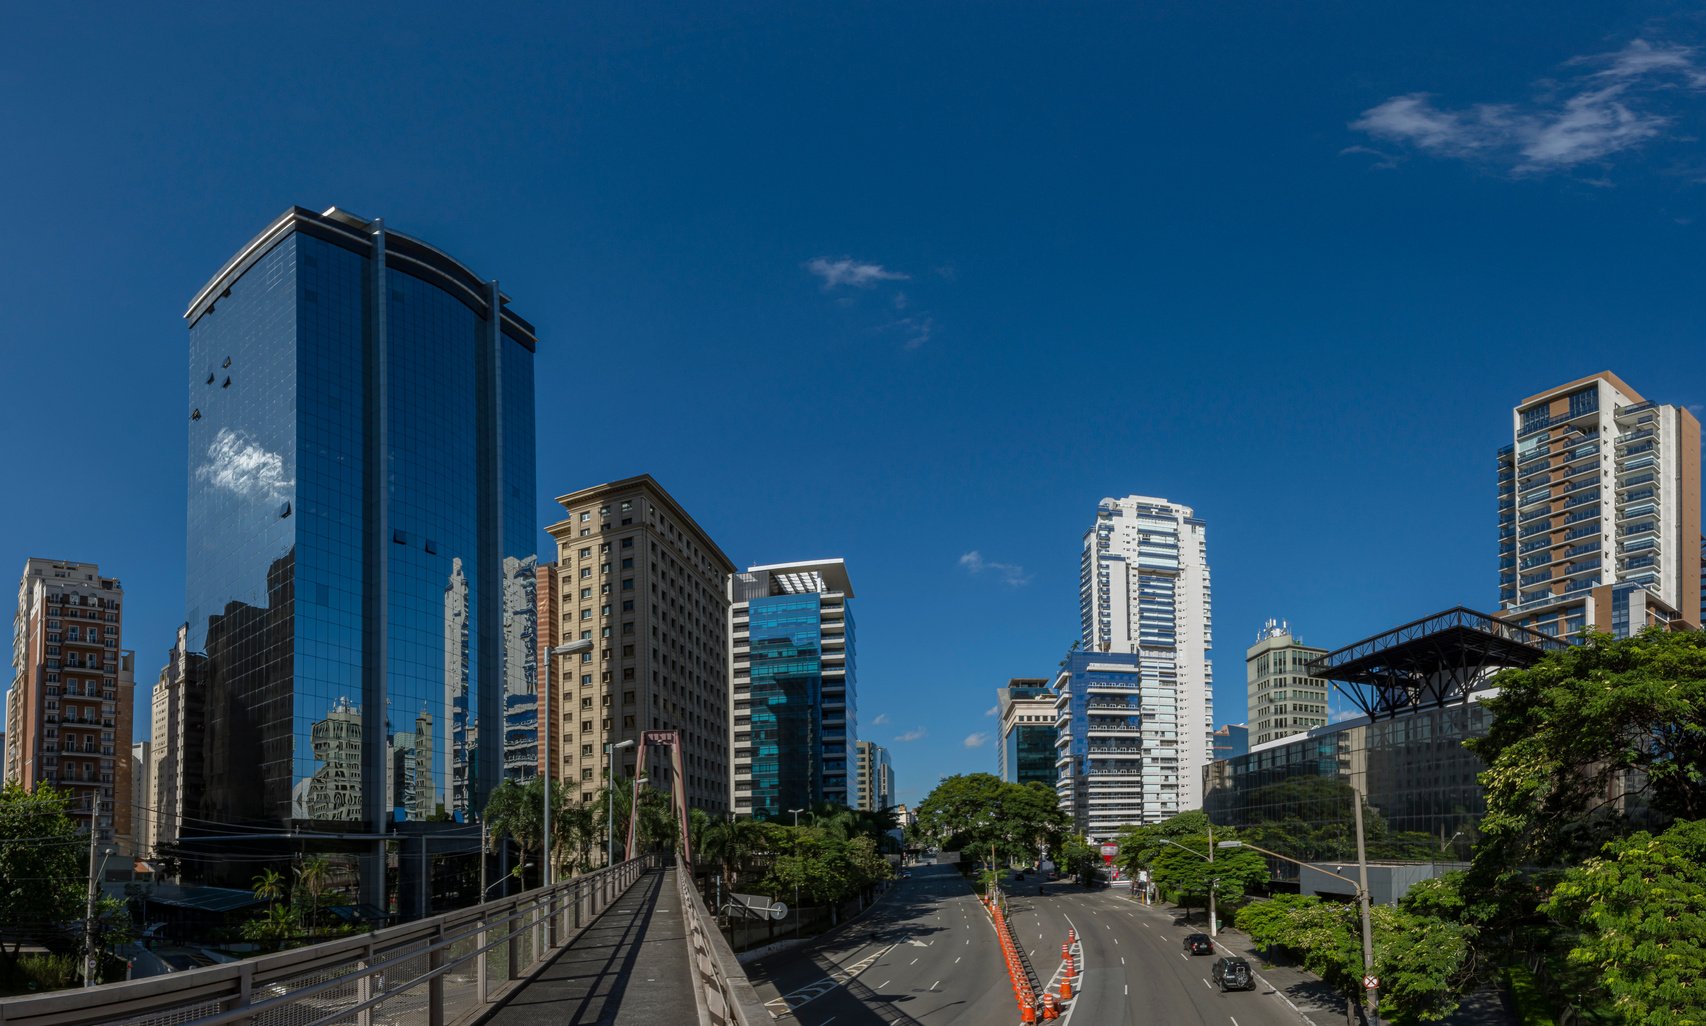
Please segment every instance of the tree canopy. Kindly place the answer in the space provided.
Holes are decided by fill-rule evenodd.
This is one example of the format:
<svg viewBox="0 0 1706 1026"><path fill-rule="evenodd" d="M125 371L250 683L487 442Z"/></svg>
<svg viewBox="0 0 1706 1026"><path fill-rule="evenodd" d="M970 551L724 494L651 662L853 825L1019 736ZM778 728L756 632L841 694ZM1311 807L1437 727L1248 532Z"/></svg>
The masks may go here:
<svg viewBox="0 0 1706 1026"><path fill-rule="evenodd" d="M1055 847L1064 835L1067 824L1054 791L1039 783L1020 784L1004 782L988 772L947 776L921 803L918 810L919 832L946 850L964 850L985 858L993 847L997 858L1026 861L1034 859L1044 847Z"/></svg>
<svg viewBox="0 0 1706 1026"><path fill-rule="evenodd" d="M13 782L0 789L0 922L9 928L10 945L3 949L8 957L15 958L25 933L44 934L82 916L87 874L83 861L89 838L67 814L74 799L73 793L43 785L30 792Z"/></svg>

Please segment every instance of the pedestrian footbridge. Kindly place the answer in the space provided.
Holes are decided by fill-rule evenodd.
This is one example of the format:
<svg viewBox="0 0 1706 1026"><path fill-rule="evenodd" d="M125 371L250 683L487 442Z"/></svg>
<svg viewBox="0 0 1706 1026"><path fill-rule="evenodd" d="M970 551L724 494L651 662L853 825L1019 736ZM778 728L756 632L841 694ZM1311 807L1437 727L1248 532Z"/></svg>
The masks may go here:
<svg viewBox="0 0 1706 1026"><path fill-rule="evenodd" d="M699 1026L760 1026L770 1020L692 884L690 872L666 858L646 856L521 895L374 932L247 960L120 983L0 1001L0 1026L436 1026L566 1024L671 1024L689 1022L681 1013L693 1007Z"/></svg>

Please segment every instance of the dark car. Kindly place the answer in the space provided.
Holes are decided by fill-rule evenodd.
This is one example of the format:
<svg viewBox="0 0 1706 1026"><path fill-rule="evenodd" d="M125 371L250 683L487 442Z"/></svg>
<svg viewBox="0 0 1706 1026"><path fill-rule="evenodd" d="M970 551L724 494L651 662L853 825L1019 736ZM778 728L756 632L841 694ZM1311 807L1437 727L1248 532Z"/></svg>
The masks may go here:
<svg viewBox="0 0 1706 1026"><path fill-rule="evenodd" d="M1254 975L1248 963L1244 958L1232 956L1223 956L1214 963L1211 970L1211 979L1222 991L1254 989L1256 985Z"/></svg>
<svg viewBox="0 0 1706 1026"><path fill-rule="evenodd" d="M1184 938L1184 947L1187 953L1194 955L1203 954L1211 954L1215 951L1212 939L1208 935L1201 933L1191 933Z"/></svg>

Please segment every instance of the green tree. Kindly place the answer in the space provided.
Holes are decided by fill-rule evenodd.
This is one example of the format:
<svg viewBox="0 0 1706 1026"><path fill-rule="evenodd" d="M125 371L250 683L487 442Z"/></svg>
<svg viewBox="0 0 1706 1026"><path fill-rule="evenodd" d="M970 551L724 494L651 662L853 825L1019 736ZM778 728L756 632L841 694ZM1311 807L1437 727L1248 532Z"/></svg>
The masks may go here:
<svg viewBox="0 0 1706 1026"><path fill-rule="evenodd" d="M1655 836L1645 831L1607 844L1601 855L1566 873L1541 908L1567 930L1568 961L1584 970L1582 980L1610 1002L1620 1021L1636 1026L1679 1026L1706 1023L1706 904L1706 821L1686 820Z"/></svg>
<svg viewBox="0 0 1706 1026"><path fill-rule="evenodd" d="M1648 630L1625 640L1598 633L1564 651L1551 653L1530 668L1499 673L1499 694L1485 703L1495 717L1487 736L1466 742L1488 765L1481 777L1488 804L1475 854L1476 877L1484 884L1528 866L1573 866L1596 854L1606 842L1641 828L1661 828L1675 819L1706 819L1706 633Z"/></svg>
<svg viewBox="0 0 1706 1026"><path fill-rule="evenodd" d="M1101 856L1098 849L1088 844L1082 835L1068 835L1060 840L1053 849L1056 856L1057 871L1063 876L1074 878L1087 886L1094 878L1095 871L1101 863Z"/></svg>
<svg viewBox="0 0 1706 1026"><path fill-rule="evenodd" d="M330 863L322 856L312 856L295 869L297 897L306 899L308 928L311 936L317 925L317 914L322 902L322 896L330 883L331 869Z"/></svg>
<svg viewBox="0 0 1706 1026"><path fill-rule="evenodd" d="M533 777L522 784L505 778L492 792L483 814L489 835L495 840L501 841L506 839L515 841L522 851L522 864L527 863L530 853L540 853L542 863L543 805L543 778Z"/></svg>
<svg viewBox="0 0 1706 1026"><path fill-rule="evenodd" d="M1237 910L1233 920L1235 927L1247 934L1256 943L1264 948L1289 947L1292 939L1292 914L1295 910L1319 904L1321 900L1314 896L1280 894L1268 899L1249 902Z"/></svg>
<svg viewBox="0 0 1706 1026"><path fill-rule="evenodd" d="M1155 824L1125 826L1115 838L1119 849L1115 860L1127 876L1134 876L1139 869L1148 868L1163 849L1168 846L1166 842L1205 836L1212 828L1208 815L1200 809L1178 814Z"/></svg>
<svg viewBox="0 0 1706 1026"><path fill-rule="evenodd" d="M81 860L87 845L87 836L67 814L75 797L71 793L43 785L30 792L15 784L7 784L0 792L0 923L6 924L8 944L0 945L6 959L15 965L21 944L27 936L42 934L82 915L87 875Z"/></svg>
<svg viewBox="0 0 1706 1026"><path fill-rule="evenodd" d="M1004 782L990 773L954 775L943 780L921 803L918 812L919 834L946 850L962 850L975 857L987 859L993 847L997 859L1031 862L1043 848L1055 844L1063 835L1067 825L1053 790L1034 782L1024 785Z"/></svg>
<svg viewBox="0 0 1706 1026"><path fill-rule="evenodd" d="M1270 877L1266 857L1250 848L1216 849L1212 863L1204 858L1213 848L1206 834L1161 845L1149 865L1153 882L1160 891L1189 911L1193 906L1206 908L1211 887L1218 901L1233 905L1250 890L1264 886ZM1225 836L1217 831L1216 842Z"/></svg>

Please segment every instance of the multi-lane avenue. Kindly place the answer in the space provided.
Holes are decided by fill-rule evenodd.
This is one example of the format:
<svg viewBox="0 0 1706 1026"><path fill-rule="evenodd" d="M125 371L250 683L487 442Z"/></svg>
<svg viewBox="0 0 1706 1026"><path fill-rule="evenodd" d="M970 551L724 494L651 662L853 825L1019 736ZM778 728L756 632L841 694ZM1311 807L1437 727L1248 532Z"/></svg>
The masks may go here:
<svg viewBox="0 0 1706 1026"><path fill-rule="evenodd" d="M868 915L812 944L763 959L748 966L754 984L776 1020L814 1026L917 1023L932 1026L1017 1023L1019 1017L994 931L970 886L952 866L918 865ZM1061 950L1069 929L1077 930L1081 972L1062 1023L1086 1026L1304 1026L1304 1020L1270 987L1224 994L1210 983L1211 956L1185 954L1182 937L1201 928L1176 924L1170 910L1135 904L1117 889L1086 890L1072 883L1040 883L1034 874L1025 881L1008 880L1010 922L1016 942L1025 948L1045 989L1058 990Z"/></svg>

